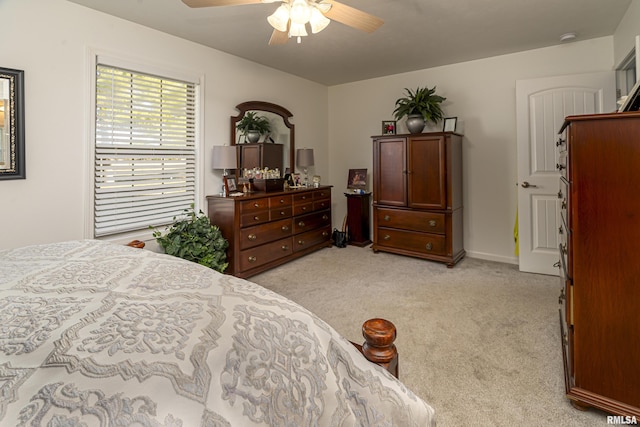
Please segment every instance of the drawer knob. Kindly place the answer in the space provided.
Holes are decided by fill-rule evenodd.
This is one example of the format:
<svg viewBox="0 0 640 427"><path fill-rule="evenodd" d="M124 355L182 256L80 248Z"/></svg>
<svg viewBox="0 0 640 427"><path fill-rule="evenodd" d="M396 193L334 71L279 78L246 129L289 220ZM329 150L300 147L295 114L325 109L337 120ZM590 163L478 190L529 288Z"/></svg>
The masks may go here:
<svg viewBox="0 0 640 427"><path fill-rule="evenodd" d="M257 258L254 256L249 256L248 259L249 263L250 261L251 263L256 262Z"/></svg>
<svg viewBox="0 0 640 427"><path fill-rule="evenodd" d="M254 234L250 234L248 237L249 240L251 241L255 241L257 238L258 237Z"/></svg>
<svg viewBox="0 0 640 427"><path fill-rule="evenodd" d="M257 221L260 219L259 216L254 216L254 220Z"/></svg>
<svg viewBox="0 0 640 427"><path fill-rule="evenodd" d="M260 206L259 203L255 202L257 203L254 203L254 207L258 208Z"/></svg>
<svg viewBox="0 0 640 427"><path fill-rule="evenodd" d="M286 212L282 211L280 211L280 215L283 216L287 215L286 214Z"/></svg>
<svg viewBox="0 0 640 427"><path fill-rule="evenodd" d="M289 227L285 225L286 226L282 226L281 229L283 231L289 231Z"/></svg>
<svg viewBox="0 0 640 427"><path fill-rule="evenodd" d="M285 203L284 199L280 199L279 203L280 201L280 204L284 204Z"/></svg>
<svg viewBox="0 0 640 427"><path fill-rule="evenodd" d="M304 205L302 208L303 211L306 211L307 209L306 205L305 207Z"/></svg>
<svg viewBox="0 0 640 427"><path fill-rule="evenodd" d="M426 250L432 251L431 250L433 249L433 246L431 242L428 242L425 246Z"/></svg>
<svg viewBox="0 0 640 427"><path fill-rule="evenodd" d="M298 223L299 227L305 227L306 224L302 221L301 221Z"/></svg>
<svg viewBox="0 0 640 427"><path fill-rule="evenodd" d="M324 231L322 234L323 237L327 237L329 234L328 232Z"/></svg>
<svg viewBox="0 0 640 427"><path fill-rule="evenodd" d="M389 215L385 215L384 217L384 221L388 221L390 220L390 216Z"/></svg>
<svg viewBox="0 0 640 427"><path fill-rule="evenodd" d="M282 245L281 249L284 251L287 251L288 249L288 245Z"/></svg>
<svg viewBox="0 0 640 427"><path fill-rule="evenodd" d="M327 219L328 221L328 217L325 213L325 215L323 215L322 219L326 221Z"/></svg>
<svg viewBox="0 0 640 427"><path fill-rule="evenodd" d="M561 288L561 293L559 297L558 302L560 304L562 304L562 301L566 299L565 298L564 288Z"/></svg>
<svg viewBox="0 0 640 427"><path fill-rule="evenodd" d="M390 240L391 238L391 236L387 234L385 235L384 235L383 239L386 240Z"/></svg>
<svg viewBox="0 0 640 427"><path fill-rule="evenodd" d="M298 240L298 244L301 245L301 246L305 244L305 241L303 240Z"/></svg>
<svg viewBox="0 0 640 427"><path fill-rule="evenodd" d="M428 223L430 227L436 227L436 223L437 224L435 220L430 220Z"/></svg>
<svg viewBox="0 0 640 427"><path fill-rule="evenodd" d="M565 210L567 209L567 205L566 200L563 200L561 203L561 209Z"/></svg>
<svg viewBox="0 0 640 427"><path fill-rule="evenodd" d="M557 198L560 199L563 197L562 191L559 191L557 195Z"/></svg>

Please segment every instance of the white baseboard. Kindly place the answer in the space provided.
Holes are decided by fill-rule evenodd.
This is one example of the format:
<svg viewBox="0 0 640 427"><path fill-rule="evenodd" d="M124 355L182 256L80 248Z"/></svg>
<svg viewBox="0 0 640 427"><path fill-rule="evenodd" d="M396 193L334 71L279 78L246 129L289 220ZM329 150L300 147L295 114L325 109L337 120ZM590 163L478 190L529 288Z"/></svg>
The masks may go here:
<svg viewBox="0 0 640 427"><path fill-rule="evenodd" d="M515 256L511 257L497 255L488 253L472 251L467 251L466 256L473 258L504 263L510 264L519 265L519 258Z"/></svg>

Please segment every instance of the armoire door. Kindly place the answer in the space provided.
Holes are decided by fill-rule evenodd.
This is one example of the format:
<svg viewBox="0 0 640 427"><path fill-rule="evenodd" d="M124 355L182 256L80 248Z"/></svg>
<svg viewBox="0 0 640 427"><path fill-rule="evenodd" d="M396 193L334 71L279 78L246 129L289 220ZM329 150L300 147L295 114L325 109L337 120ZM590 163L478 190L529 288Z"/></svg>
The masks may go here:
<svg viewBox="0 0 640 427"><path fill-rule="evenodd" d="M407 206L407 191L406 178L407 174L406 159L406 138L375 139L374 150L374 199L374 203L383 204L389 206Z"/></svg>
<svg viewBox="0 0 640 427"><path fill-rule="evenodd" d="M412 208L425 209L446 209L446 171L445 138L441 136L413 136L408 139L408 206Z"/></svg>

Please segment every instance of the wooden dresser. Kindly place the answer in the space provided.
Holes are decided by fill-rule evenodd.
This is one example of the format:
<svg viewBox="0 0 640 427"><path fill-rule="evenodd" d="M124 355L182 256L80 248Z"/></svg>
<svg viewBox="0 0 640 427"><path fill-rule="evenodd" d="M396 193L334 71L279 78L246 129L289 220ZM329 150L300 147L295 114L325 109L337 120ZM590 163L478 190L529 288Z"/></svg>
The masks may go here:
<svg viewBox="0 0 640 427"><path fill-rule="evenodd" d="M274 192L260 192L237 197L207 196L208 214L211 223L220 227L222 234L229 242L227 253L229 266L226 272L244 279L324 247L331 246L331 186L323 186L318 188L298 189Z"/></svg>
<svg viewBox="0 0 640 427"><path fill-rule="evenodd" d="M462 159L462 136L452 132L440 132L409 135L373 136L373 215L374 231L373 250L390 252L443 262L452 268L465 254L463 243Z"/></svg>
<svg viewBox="0 0 640 427"><path fill-rule="evenodd" d="M567 395L575 406L582 409L592 406L617 415L640 418L640 113L615 113L567 117L561 132L566 132L558 142L559 154L561 213L560 241L562 289L560 297L562 340Z"/></svg>

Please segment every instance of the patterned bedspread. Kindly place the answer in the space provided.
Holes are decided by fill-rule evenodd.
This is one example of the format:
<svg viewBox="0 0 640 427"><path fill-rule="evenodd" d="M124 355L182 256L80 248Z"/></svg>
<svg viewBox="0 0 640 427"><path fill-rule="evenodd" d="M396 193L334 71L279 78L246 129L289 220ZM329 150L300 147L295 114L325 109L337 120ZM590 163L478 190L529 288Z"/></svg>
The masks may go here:
<svg viewBox="0 0 640 427"><path fill-rule="evenodd" d="M351 344L320 319L298 305L258 285L174 257L99 241L85 240L0 251L0 425L5 426L293 426L419 426L436 425L433 410L387 372L367 361Z"/></svg>

